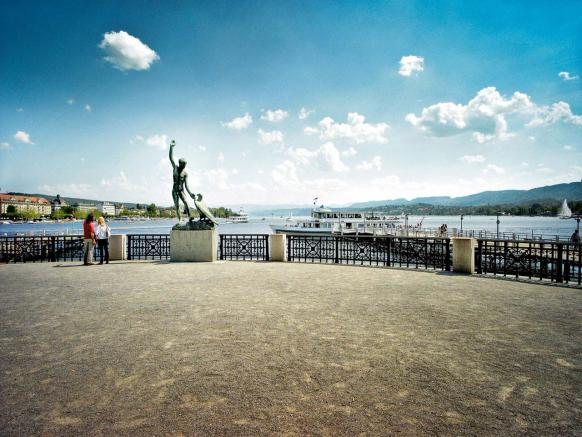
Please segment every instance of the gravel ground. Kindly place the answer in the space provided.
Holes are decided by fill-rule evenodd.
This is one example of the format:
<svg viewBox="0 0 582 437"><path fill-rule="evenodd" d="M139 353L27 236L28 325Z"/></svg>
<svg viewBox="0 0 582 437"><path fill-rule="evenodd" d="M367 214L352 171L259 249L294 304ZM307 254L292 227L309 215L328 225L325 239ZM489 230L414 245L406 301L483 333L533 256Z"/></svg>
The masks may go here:
<svg viewBox="0 0 582 437"><path fill-rule="evenodd" d="M161 262L121 262L103 266L84 267L69 263L0 265L0 430L3 435L45 434L218 435L286 434L291 435L385 434L416 435L582 435L582 290L448 274L341 266L280 263L253 263L173 264Z"/></svg>

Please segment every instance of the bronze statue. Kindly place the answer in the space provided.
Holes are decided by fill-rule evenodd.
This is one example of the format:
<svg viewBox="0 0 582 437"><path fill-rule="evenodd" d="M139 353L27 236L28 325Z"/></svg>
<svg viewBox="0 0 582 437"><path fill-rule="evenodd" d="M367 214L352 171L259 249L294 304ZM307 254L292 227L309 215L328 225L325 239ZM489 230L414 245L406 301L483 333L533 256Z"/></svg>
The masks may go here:
<svg viewBox="0 0 582 437"><path fill-rule="evenodd" d="M185 160L181 158L179 160L179 164L177 167L173 158L173 149L175 146L175 140L171 141L169 153L169 158L173 168L173 184L172 193L177 215L179 221L181 221L180 199L183 203L188 217L191 215L189 207L184 194L184 188L187 187L187 174L185 170L186 164Z"/></svg>
<svg viewBox="0 0 582 437"><path fill-rule="evenodd" d="M197 229L211 229L218 224L209 209L204 202L202 194L193 194L188 187L187 178L187 174L185 170L186 162L184 159L179 159L179 164L177 167L173 159L173 149L175 146L175 140L171 141L169 155L170 161L173 167L173 183L172 194L177 214L178 220L181 221L180 204L180 199L184 205L190 221L185 225L175 225L174 229L196 230ZM184 190L188 193L193 200L200 217L200 221L193 221L189 206L186 200Z"/></svg>

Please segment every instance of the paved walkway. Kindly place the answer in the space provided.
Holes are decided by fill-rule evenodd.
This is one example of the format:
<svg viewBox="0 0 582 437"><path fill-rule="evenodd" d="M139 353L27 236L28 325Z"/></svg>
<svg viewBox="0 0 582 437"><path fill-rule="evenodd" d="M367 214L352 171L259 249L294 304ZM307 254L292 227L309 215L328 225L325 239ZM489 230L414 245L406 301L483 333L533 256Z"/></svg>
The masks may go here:
<svg viewBox="0 0 582 437"><path fill-rule="evenodd" d="M0 265L0 430L3 435L40 434L157 434L239 435L260 434L397 434L501 435L518 434L573 435L582 433L582 294L581 290L438 273L325 265L235 262L208 264L175 264L151 262L122 262L104 266L83 267L72 264Z"/></svg>

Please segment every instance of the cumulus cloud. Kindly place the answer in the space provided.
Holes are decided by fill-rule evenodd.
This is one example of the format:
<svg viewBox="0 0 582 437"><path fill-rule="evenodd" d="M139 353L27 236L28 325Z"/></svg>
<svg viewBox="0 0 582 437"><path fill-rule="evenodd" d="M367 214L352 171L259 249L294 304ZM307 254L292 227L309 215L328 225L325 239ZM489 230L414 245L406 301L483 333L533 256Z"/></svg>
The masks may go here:
<svg viewBox="0 0 582 437"><path fill-rule="evenodd" d="M15 110L18 112L24 112L24 109L21 107L20 107Z"/></svg>
<svg viewBox="0 0 582 437"><path fill-rule="evenodd" d="M366 143L376 143L381 144L387 142L386 132L389 127L387 123L380 123L376 124L366 123L364 116L354 112L347 115L347 123L337 123L330 117L326 117L319 122L317 128L313 127L306 127L303 132L308 135L319 134L319 138L323 140L345 139L357 144Z"/></svg>
<svg viewBox="0 0 582 437"><path fill-rule="evenodd" d="M106 55L104 59L118 69L122 71L133 70L148 70L154 62L160 59L159 55L153 50L137 38L123 31L111 32L105 33L99 47L105 51Z"/></svg>
<svg viewBox="0 0 582 437"><path fill-rule="evenodd" d="M7 142L3 142L1 143L0 144L0 150L6 150L10 148L10 144Z"/></svg>
<svg viewBox="0 0 582 437"><path fill-rule="evenodd" d="M274 143L282 144L284 140L284 136L282 132L277 130L270 131L270 132L259 129L258 132L258 140L259 144L266 145Z"/></svg>
<svg viewBox="0 0 582 437"><path fill-rule="evenodd" d="M482 163L486 161L486 158L482 155L465 155L460 158L460 159L465 162L470 164L475 163Z"/></svg>
<svg viewBox="0 0 582 437"><path fill-rule="evenodd" d="M289 114L286 110L278 109L274 111L270 110L264 111L261 117L262 120L272 122L279 122L287 118Z"/></svg>
<svg viewBox="0 0 582 437"><path fill-rule="evenodd" d="M207 150L205 146L199 145L198 148L200 151L205 152Z"/></svg>
<svg viewBox="0 0 582 437"><path fill-rule="evenodd" d="M219 152L217 156L217 160L220 162L224 162L225 158L225 156L223 152Z"/></svg>
<svg viewBox="0 0 582 437"><path fill-rule="evenodd" d="M342 156L349 157L356 155L357 153L356 149L352 147L350 147L347 149L342 151L341 154Z"/></svg>
<svg viewBox="0 0 582 437"><path fill-rule="evenodd" d="M28 144L34 144L31 139L29 134L27 132L18 130L14 135L14 137L17 141Z"/></svg>
<svg viewBox="0 0 582 437"><path fill-rule="evenodd" d="M287 160L282 163L275 166L271 172L271 176L274 182L278 184L284 186L289 185L299 184L299 178L297 174L297 167L291 160Z"/></svg>
<svg viewBox="0 0 582 437"><path fill-rule="evenodd" d="M75 102L75 100L71 98L69 99L65 102L69 105L73 105Z"/></svg>
<svg viewBox="0 0 582 437"><path fill-rule="evenodd" d="M92 107L88 104L86 104L84 108L86 110L84 111L90 112L92 111Z"/></svg>
<svg viewBox="0 0 582 437"><path fill-rule="evenodd" d="M349 170L348 166L344 164L340 157L340 153L332 142L327 142L315 150L311 150L304 148L291 148L288 150L288 154L299 163L306 165L313 164L323 170L338 172L345 172Z"/></svg>
<svg viewBox="0 0 582 437"><path fill-rule="evenodd" d="M506 98L499 93L494 86L483 89L465 105L448 102L435 104L423 109L421 115L409 114L404 119L416 128L428 135L438 137L445 137L467 132L472 132L474 139L481 143L494 139L506 139L512 135L508 133L507 123L505 116L512 113L530 111L535 107L528 95L516 91L510 98Z"/></svg>
<svg viewBox="0 0 582 437"><path fill-rule="evenodd" d="M409 56L403 56L400 61L400 67L398 73L402 76L406 77L410 77L414 73L418 73L424 71L424 58L419 56L411 55Z"/></svg>
<svg viewBox="0 0 582 437"><path fill-rule="evenodd" d="M252 124L253 120L251 115L247 112L243 116L235 118L229 122L225 122L221 123L222 126L232 130L242 130L248 128Z"/></svg>
<svg viewBox="0 0 582 437"><path fill-rule="evenodd" d="M561 121L565 123L582 126L582 116L574 115L571 110L570 105L565 102L561 101L550 106L541 106L536 108L536 114L533 120L532 120L525 126L532 127L545 126L554 124Z"/></svg>
<svg viewBox="0 0 582 437"><path fill-rule="evenodd" d="M565 150L570 151L574 151L577 149L574 146L570 145L564 145L563 148Z"/></svg>
<svg viewBox="0 0 582 437"><path fill-rule="evenodd" d="M358 170L371 170L376 169L374 170L380 171L382 166L382 158L379 156L375 156L370 160L368 161L364 160L356 166L357 171Z"/></svg>
<svg viewBox="0 0 582 437"><path fill-rule="evenodd" d="M312 110L308 110L307 108L303 107L302 107L299 112L298 117L301 120L303 120L307 118L313 113L316 111Z"/></svg>
<svg viewBox="0 0 582 437"><path fill-rule="evenodd" d="M168 136L165 134L155 134L145 138L140 135L136 135L136 140L144 143L150 146L159 148L161 150L165 150L169 148L168 141Z"/></svg>
<svg viewBox="0 0 582 437"><path fill-rule="evenodd" d="M565 72L559 72L558 76L565 81L579 80L579 76L577 75L571 75L571 73L563 71Z"/></svg>
<svg viewBox="0 0 582 437"><path fill-rule="evenodd" d="M492 164L488 164L483 171L484 174L490 173L503 174L505 173L505 169L499 166Z"/></svg>

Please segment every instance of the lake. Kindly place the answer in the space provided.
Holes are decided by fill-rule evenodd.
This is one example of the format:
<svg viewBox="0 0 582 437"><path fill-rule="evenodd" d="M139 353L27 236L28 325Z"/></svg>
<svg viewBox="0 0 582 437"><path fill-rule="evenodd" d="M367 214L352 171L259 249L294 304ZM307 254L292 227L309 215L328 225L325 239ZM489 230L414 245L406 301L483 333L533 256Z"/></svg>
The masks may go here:
<svg viewBox="0 0 582 437"><path fill-rule="evenodd" d="M533 217L501 216L500 221L500 232L545 234L549 236L556 235L563 237L570 237L576 226L575 220L564 220L553 217ZM0 236L27 235L74 235L82 233L82 221L63 223L7 224L0 224ZM176 223L176 219L158 219L146 221L108 221L113 234L169 234L172 226ZM264 219L260 217L250 217L248 223L235 224L229 223L223 223L218 226L218 232L225 234L270 234L274 232L273 227L283 227L286 223L285 219L281 218L268 217ZM463 230L483 230L491 232L496 232L496 216L465 216L463 223ZM423 228L437 228L442 224L447 223L449 230L460 227L460 216L426 216L423 221ZM418 216L409 216L409 225L415 225L421 221L422 217ZM293 217L297 220L304 219L301 217Z"/></svg>

